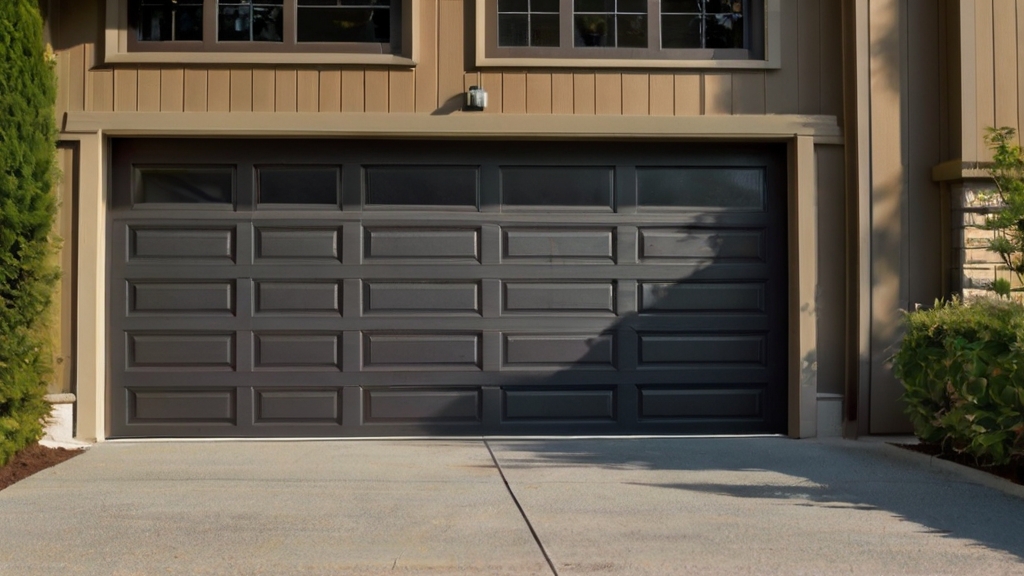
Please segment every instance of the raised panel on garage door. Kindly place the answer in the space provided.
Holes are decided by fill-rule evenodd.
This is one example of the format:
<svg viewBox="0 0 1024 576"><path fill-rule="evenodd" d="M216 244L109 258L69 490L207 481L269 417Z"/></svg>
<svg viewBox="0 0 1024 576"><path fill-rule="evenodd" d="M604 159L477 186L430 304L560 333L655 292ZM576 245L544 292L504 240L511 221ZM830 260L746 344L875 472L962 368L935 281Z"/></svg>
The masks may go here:
<svg viewBox="0 0 1024 576"><path fill-rule="evenodd" d="M109 218L109 436L323 437L464 435L776 433L786 430L786 147L779 145L653 142L405 141L114 139Z"/></svg>

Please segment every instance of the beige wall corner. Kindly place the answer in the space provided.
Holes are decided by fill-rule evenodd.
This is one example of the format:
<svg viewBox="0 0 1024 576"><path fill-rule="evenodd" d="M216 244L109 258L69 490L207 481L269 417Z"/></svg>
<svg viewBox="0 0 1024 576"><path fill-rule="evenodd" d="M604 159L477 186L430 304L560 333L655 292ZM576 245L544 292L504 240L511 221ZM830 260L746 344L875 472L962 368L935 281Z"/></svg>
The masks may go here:
<svg viewBox="0 0 1024 576"><path fill-rule="evenodd" d="M818 285L817 270L817 209L816 162L813 137L798 136L791 142L789 153L790 160L789 249L789 359L788 363L789 435L798 438L814 437L817 433L817 290Z"/></svg>
<svg viewBox="0 0 1024 576"><path fill-rule="evenodd" d="M77 423L75 439L88 442L105 440L106 335L105 331L106 285L106 226L105 171L102 133L62 135L60 141L78 143L78 227L77 231L78 253L77 270L78 274L77 297L78 306L77 331L77 361L75 379L77 387Z"/></svg>

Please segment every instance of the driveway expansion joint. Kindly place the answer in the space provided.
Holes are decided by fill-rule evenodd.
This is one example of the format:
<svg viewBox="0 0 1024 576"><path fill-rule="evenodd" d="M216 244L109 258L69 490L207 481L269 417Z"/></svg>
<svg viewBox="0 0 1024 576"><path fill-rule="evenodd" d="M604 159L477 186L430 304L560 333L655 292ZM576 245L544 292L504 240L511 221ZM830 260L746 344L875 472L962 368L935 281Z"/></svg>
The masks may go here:
<svg viewBox="0 0 1024 576"><path fill-rule="evenodd" d="M486 447L504 485L513 502L527 526L533 538L554 576L559 576L557 570L544 545L511 487L497 458L487 440L485 438L483 442Z"/></svg>

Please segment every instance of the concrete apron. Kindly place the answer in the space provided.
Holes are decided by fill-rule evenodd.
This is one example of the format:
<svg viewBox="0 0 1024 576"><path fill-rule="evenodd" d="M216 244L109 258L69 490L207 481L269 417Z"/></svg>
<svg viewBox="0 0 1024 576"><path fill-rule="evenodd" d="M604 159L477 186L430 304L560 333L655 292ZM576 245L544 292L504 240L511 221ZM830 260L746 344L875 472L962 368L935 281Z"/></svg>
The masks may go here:
<svg viewBox="0 0 1024 576"><path fill-rule="evenodd" d="M110 442L0 492L0 574L447 574L912 574L1024 574L1024 501L892 454L876 443L839 441L797 441L781 438L673 438L448 441Z"/></svg>

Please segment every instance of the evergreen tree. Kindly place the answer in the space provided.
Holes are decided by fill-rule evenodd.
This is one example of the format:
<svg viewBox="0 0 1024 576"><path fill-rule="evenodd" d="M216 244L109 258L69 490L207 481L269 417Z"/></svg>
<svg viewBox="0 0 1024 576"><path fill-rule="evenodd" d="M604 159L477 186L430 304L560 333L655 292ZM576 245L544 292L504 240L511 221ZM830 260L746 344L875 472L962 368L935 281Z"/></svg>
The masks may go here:
<svg viewBox="0 0 1024 576"><path fill-rule="evenodd" d="M56 178L55 155L56 129L54 115L56 88L54 68L43 40L43 23L35 0L0 0L0 465L5 464L15 452L40 438L43 430L41 420L49 413L49 407L43 398L51 368L42 326L44 315L50 303L57 274L52 261L51 229L56 208L52 190Z"/></svg>

